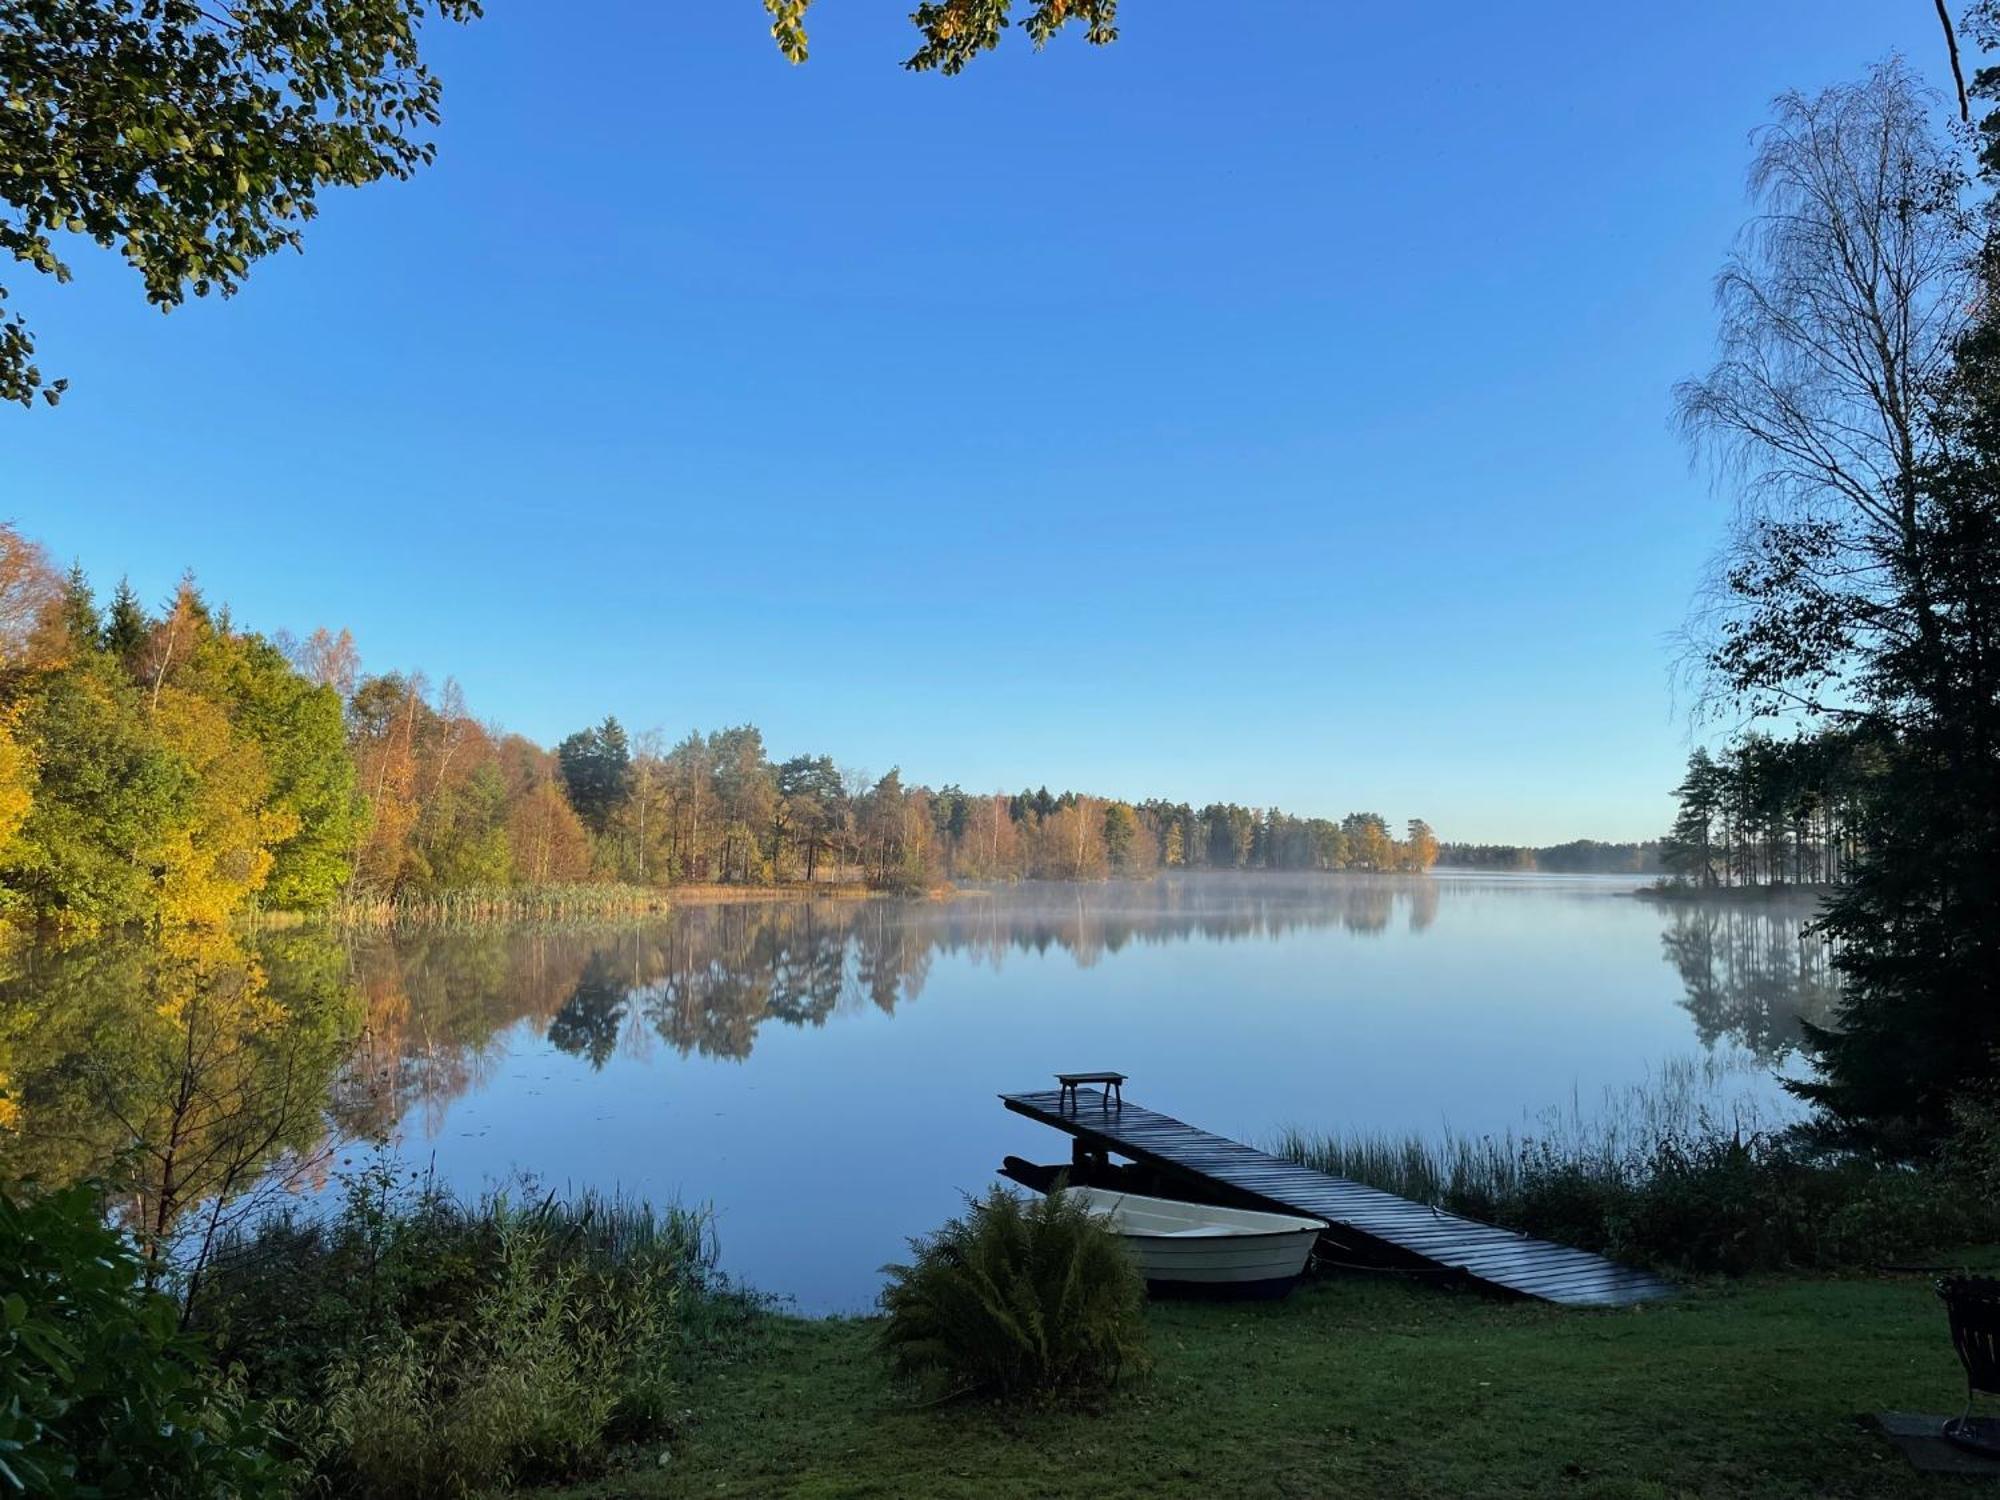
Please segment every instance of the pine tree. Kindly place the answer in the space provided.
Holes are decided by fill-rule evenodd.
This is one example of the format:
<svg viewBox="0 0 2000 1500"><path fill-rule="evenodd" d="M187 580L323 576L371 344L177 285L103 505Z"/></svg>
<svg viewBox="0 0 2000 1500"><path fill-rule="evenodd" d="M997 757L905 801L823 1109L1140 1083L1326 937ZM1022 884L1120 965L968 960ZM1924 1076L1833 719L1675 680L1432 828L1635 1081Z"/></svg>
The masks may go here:
<svg viewBox="0 0 2000 1500"><path fill-rule="evenodd" d="M106 649L129 667L137 662L150 637L151 624L139 599L128 579L121 578L113 598L103 627L101 639Z"/></svg>
<svg viewBox="0 0 2000 1500"><path fill-rule="evenodd" d="M1824 919L1844 984L1835 1028L1807 1028L1822 1077L1794 1087L1848 1133L1888 1140L1933 1138L1950 1127L1955 1103L2000 1081L2000 324L1988 324L1966 339L1941 426L1947 439L1944 456L1922 472L1914 544L1897 559L1895 586L1922 627L1890 641L1872 655L1864 685L1872 717L1894 731L1885 770L1868 804L1859 855Z"/></svg>
<svg viewBox="0 0 2000 1500"><path fill-rule="evenodd" d="M80 563L73 563L66 577L58 612L68 653L87 653L97 649L101 638L101 620L90 585Z"/></svg>
<svg viewBox="0 0 2000 1500"><path fill-rule="evenodd" d="M1721 807L1724 775L1705 748L1697 748L1690 756L1686 776L1674 794L1679 800L1679 812L1663 855L1670 868L1693 878L1696 884L1710 888L1717 883L1714 836L1716 819Z"/></svg>

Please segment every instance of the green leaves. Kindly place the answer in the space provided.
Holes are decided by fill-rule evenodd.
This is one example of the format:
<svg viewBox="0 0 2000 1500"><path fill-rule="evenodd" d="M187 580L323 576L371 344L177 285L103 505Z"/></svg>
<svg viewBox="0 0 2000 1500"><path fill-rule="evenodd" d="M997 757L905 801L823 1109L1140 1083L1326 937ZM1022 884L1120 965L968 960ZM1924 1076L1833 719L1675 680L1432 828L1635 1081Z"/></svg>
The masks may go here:
<svg viewBox="0 0 2000 1500"><path fill-rule="evenodd" d="M1071 1395L1107 1390L1123 1369L1144 1366L1144 1282L1123 1242L1083 1206L1059 1192L1029 1201L997 1187L933 1234L912 1242L913 1264L889 1266L880 1346L897 1375L932 1387L940 1397L977 1392L1013 1397Z"/></svg>
<svg viewBox="0 0 2000 1500"><path fill-rule="evenodd" d="M1002 31L1011 25L1012 0L931 0L918 6L911 18L925 39L923 45L903 65L911 71L936 70L950 76L958 73L981 52L996 47ZM1064 26L1076 21L1085 25L1088 42L1103 46L1118 39L1115 18L1117 0L1038 0L1023 24L1036 48L1041 48Z"/></svg>
<svg viewBox="0 0 2000 1500"><path fill-rule="evenodd" d="M95 1188L81 1186L45 1196L16 1196L0 1189L0 1489L54 1496L281 1496L296 1476L268 1452L269 1430L263 1409L237 1398L214 1371L200 1345L179 1330L178 1310L168 1299L145 1288L140 1264L127 1242L103 1221Z"/></svg>
<svg viewBox="0 0 2000 1500"><path fill-rule="evenodd" d="M810 0L764 0L765 9L773 18L771 33L784 56L795 65L806 61L808 54L807 45L808 39L803 23Z"/></svg>
<svg viewBox="0 0 2000 1500"><path fill-rule="evenodd" d="M1011 25L1012 0L926 0L910 16L922 36L922 46L903 63L906 69L957 74L981 52L997 46L1001 33ZM1066 24L1081 22L1091 45L1105 45L1118 39L1115 19L1117 0L1037 0L1023 24L1036 48L1042 47ZM795 65L807 61L808 50L804 19L811 0L763 0L764 8L772 18L771 33L782 54Z"/></svg>
<svg viewBox="0 0 2000 1500"><path fill-rule="evenodd" d="M1000 44L1000 33L1011 25L1012 0L932 0L913 11L909 18L924 35L924 44L901 64L911 72L927 72L933 68L946 75L959 72L981 52L988 52ZM1084 37L1095 47L1118 41L1118 0L1038 0L1023 26L1038 49L1072 21L1084 23Z"/></svg>
<svg viewBox="0 0 2000 1500"><path fill-rule="evenodd" d="M434 154L423 132L439 122L440 83L422 64L417 38L427 18L467 21L481 13L477 0L236 0L223 17L192 3L134 6L120 0L0 0L0 75L7 87L0 129L0 252L62 282L69 276L48 235L82 235L119 252L140 276L149 302L171 309L190 292L233 294L252 262L280 248L296 248L320 187L408 177ZM0 397L23 404L60 399L65 383L44 380L27 327L17 317L0 326Z"/></svg>

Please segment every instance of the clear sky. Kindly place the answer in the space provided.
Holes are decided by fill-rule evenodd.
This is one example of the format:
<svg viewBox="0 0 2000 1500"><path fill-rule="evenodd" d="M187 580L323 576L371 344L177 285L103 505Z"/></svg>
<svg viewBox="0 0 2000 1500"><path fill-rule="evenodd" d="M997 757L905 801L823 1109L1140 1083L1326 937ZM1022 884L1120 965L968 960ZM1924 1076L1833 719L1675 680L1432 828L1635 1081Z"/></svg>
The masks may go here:
<svg viewBox="0 0 2000 1500"><path fill-rule="evenodd" d="M6 277L72 392L59 410L0 412L0 510L108 589L122 572L157 600L186 566L253 628L351 627L368 667L457 675L475 711L548 742L611 711L633 728L759 723L772 750L982 789L1031 785L1428 818L1448 838L1533 842L1656 835L1689 740L1669 683L1670 642L1726 513L1669 428L1668 388L1709 356L1712 274L1743 214L1747 138L1778 90L1821 87L1897 50L1941 81L1943 50L1930 0L1710 0L1674 6L1126 2L1120 43L1093 50L1072 34L1038 57L1020 36L955 80L905 74L908 0L819 0L805 68L778 58L755 0L500 3L480 25L430 40L447 92L439 162L415 182L328 196L303 254L263 263L241 296L159 316L116 262L86 255L67 289Z"/></svg>

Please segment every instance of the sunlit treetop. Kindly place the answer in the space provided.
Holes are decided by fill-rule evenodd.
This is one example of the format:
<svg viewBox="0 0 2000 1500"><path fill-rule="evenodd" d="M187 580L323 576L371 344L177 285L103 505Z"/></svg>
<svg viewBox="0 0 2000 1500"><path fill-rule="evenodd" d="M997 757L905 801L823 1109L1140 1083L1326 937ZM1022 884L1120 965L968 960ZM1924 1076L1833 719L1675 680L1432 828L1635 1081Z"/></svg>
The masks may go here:
<svg viewBox="0 0 2000 1500"><path fill-rule="evenodd" d="M911 17L923 43L903 64L909 70L957 74L981 52L996 48L1004 31L1014 24L1014 0L936 0L918 5ZM1038 49L1066 25L1080 23L1090 44L1105 45L1117 39L1115 20L1117 0L1035 0L1020 23ZM773 19L772 34L784 56L796 64L806 61L809 43L804 22L811 0L763 0Z"/></svg>

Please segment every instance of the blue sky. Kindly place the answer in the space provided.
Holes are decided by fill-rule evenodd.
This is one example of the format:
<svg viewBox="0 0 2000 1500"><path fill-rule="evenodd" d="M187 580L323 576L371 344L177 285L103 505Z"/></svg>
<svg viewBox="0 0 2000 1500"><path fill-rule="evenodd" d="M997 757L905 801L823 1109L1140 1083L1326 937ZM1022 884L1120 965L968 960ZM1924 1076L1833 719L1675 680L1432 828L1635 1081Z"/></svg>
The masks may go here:
<svg viewBox="0 0 2000 1500"><path fill-rule="evenodd" d="M1116 47L1007 45L955 80L903 74L907 4L819 0L805 68L777 57L755 0L509 5L430 44L447 90L438 164L414 182L328 196L303 254L264 263L239 297L158 315L114 260L84 254L75 285L16 287L70 396L59 410L0 413L0 511L107 588L123 573L157 600L186 566L254 628L351 627L369 667L457 675L475 710L547 742L610 711L635 728L759 723L772 750L981 789L1035 784L1427 818L1448 838L1533 841L1656 834L1689 739L1669 684L1670 642L1727 511L1669 429L1668 389L1712 348L1711 277L1745 211L1746 140L1777 91L1847 79L1896 49L1940 79L1943 49L1928 0L1767 0L1651 7L1127 2Z"/></svg>

